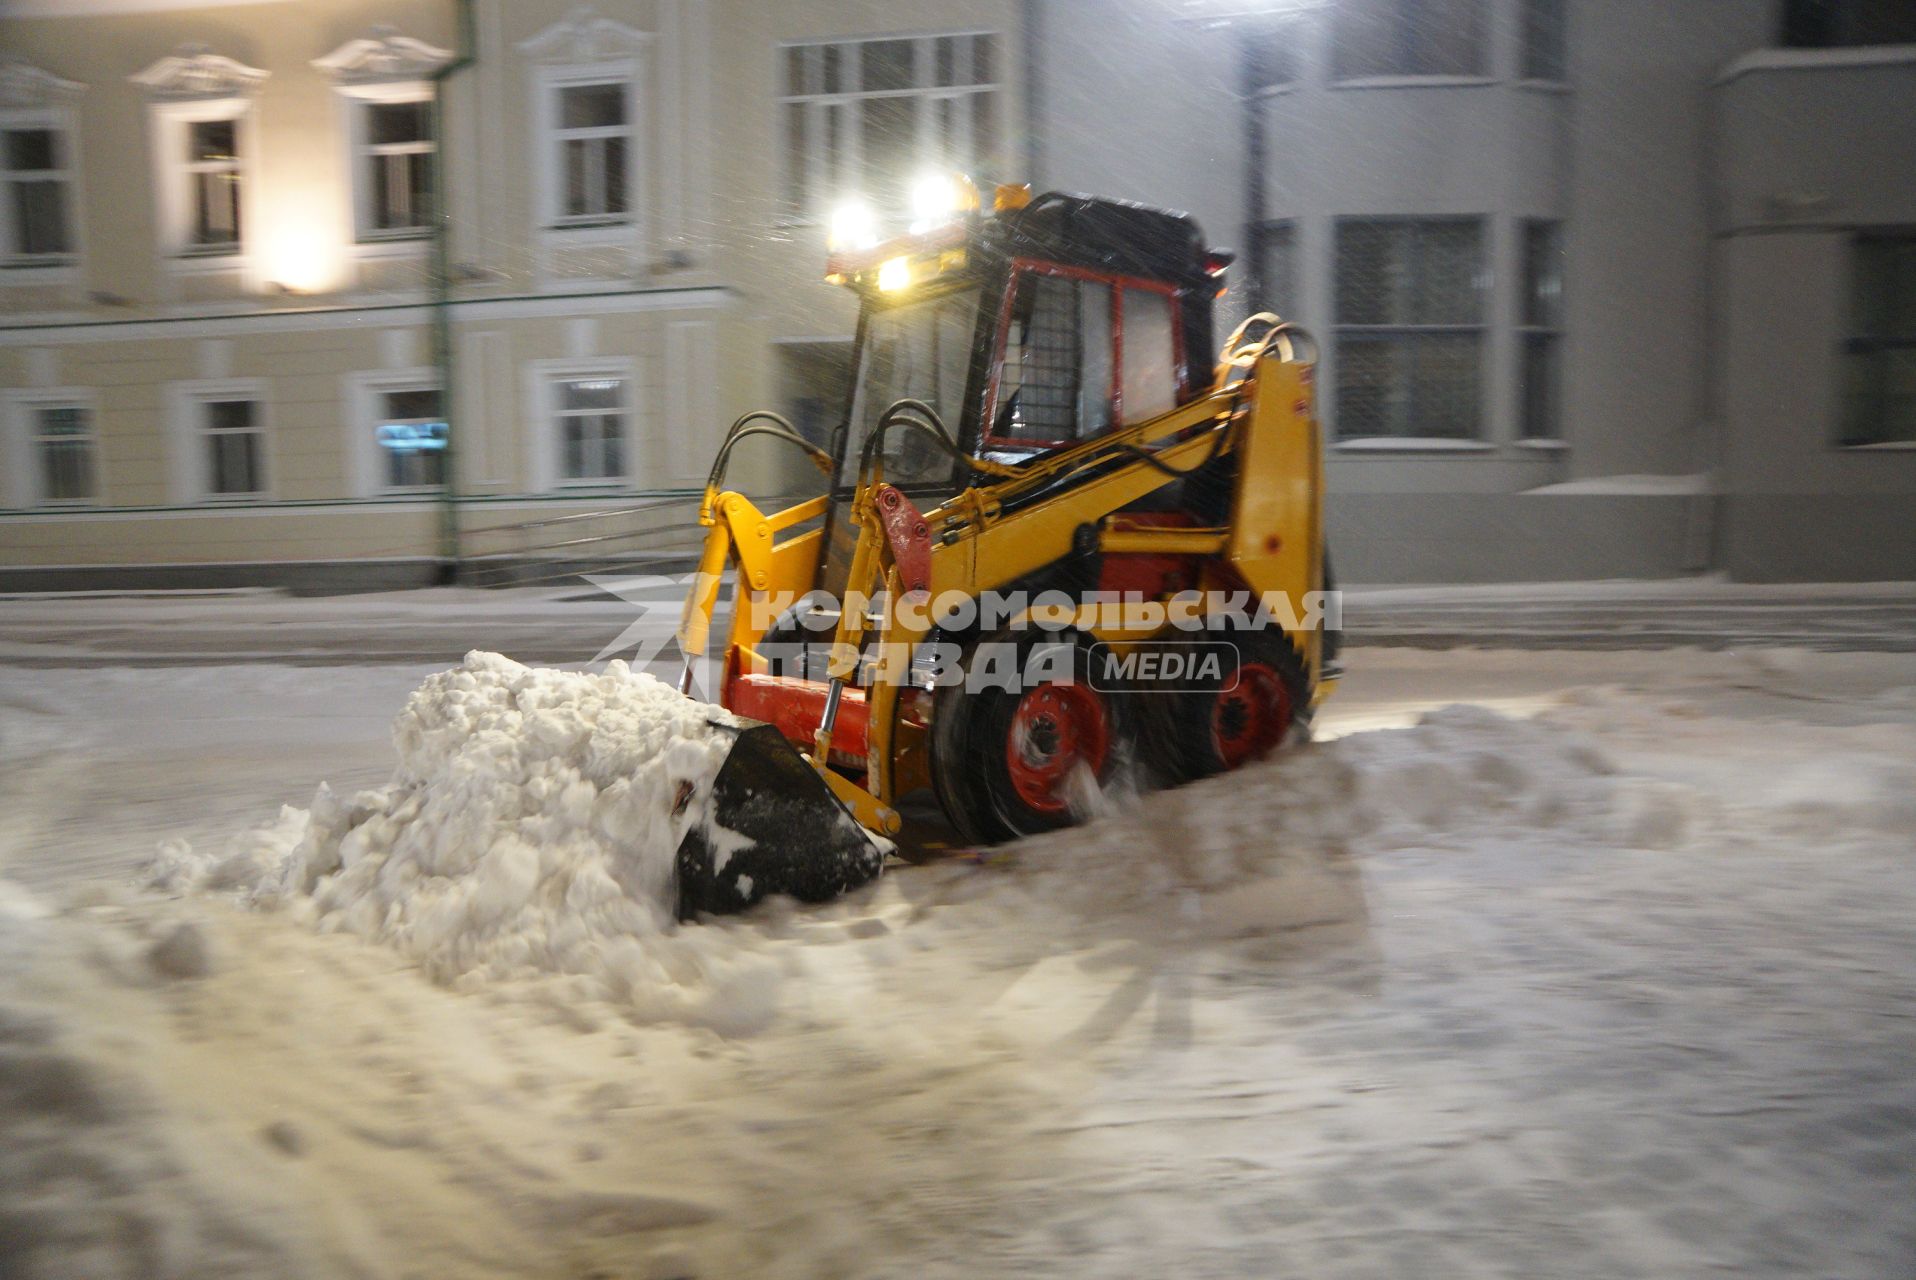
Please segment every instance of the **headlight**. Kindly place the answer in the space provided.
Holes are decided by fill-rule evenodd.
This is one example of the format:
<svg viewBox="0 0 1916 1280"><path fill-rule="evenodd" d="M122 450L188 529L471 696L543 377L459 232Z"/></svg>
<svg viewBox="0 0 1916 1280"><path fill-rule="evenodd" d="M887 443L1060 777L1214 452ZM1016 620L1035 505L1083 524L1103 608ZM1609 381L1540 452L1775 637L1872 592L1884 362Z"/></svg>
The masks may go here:
<svg viewBox="0 0 1916 1280"><path fill-rule="evenodd" d="M877 243L877 222L873 210L861 200L848 200L837 205L832 211L828 226L828 247L834 251L854 251L869 248Z"/></svg>
<svg viewBox="0 0 1916 1280"><path fill-rule="evenodd" d="M893 292L903 290L909 286L912 280L911 261L905 257L897 257L886 260L879 268L877 282L880 291Z"/></svg>

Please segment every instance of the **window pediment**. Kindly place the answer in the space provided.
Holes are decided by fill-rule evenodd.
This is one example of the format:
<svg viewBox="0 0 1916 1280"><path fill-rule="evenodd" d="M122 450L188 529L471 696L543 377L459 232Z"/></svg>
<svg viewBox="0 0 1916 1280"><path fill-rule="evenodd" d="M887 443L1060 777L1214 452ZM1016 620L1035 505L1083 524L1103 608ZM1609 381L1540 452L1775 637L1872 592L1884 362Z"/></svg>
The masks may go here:
<svg viewBox="0 0 1916 1280"><path fill-rule="evenodd" d="M62 78L37 66L18 59L0 59L0 107L12 109L39 109L70 103L84 93L85 86Z"/></svg>
<svg viewBox="0 0 1916 1280"><path fill-rule="evenodd" d="M615 61L636 56L650 39L649 33L601 15L587 4L575 9L563 19L540 33L520 43L520 51L539 62L559 64L585 64Z"/></svg>
<svg viewBox="0 0 1916 1280"><path fill-rule="evenodd" d="M252 96L270 73L244 64L234 59L213 53L203 44L182 45L176 53L160 59L129 79L148 90L154 97L167 100L216 99Z"/></svg>
<svg viewBox="0 0 1916 1280"><path fill-rule="evenodd" d="M402 34L390 26L376 26L370 36L349 41L324 57L314 60L312 65L343 85L425 80L453 58L451 51Z"/></svg>

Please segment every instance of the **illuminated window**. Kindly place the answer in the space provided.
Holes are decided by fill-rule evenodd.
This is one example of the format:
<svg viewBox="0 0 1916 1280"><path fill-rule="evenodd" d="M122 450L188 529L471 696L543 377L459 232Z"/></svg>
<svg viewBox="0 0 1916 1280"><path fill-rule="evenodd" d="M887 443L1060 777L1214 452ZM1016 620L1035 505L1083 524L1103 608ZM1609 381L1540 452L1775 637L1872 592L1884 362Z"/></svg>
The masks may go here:
<svg viewBox="0 0 1916 1280"><path fill-rule="evenodd" d="M555 412L559 458L558 478L564 484L598 484L623 481L627 476L627 435L626 380L618 378L562 379L555 384Z"/></svg>
<svg viewBox="0 0 1916 1280"><path fill-rule="evenodd" d="M9 264L26 265L62 261L72 255L71 202L71 170L65 133L50 123L22 125L0 128L0 163L4 163L4 200L0 212L1 251Z"/></svg>
<svg viewBox="0 0 1916 1280"><path fill-rule="evenodd" d="M1398 77L1478 77L1487 74L1487 24L1484 0L1340 0L1332 9L1334 24L1333 80L1347 80Z"/></svg>
<svg viewBox="0 0 1916 1280"><path fill-rule="evenodd" d="M436 489L444 486L448 429L437 388L425 388L378 391L379 418L374 428L381 464L381 481L386 490Z"/></svg>
<svg viewBox="0 0 1916 1280"><path fill-rule="evenodd" d="M857 193L894 212L906 209L911 182L923 171L957 171L977 176L993 167L997 144L999 77L997 36L987 33L963 33L904 38L874 38L823 44L795 44L783 48L781 131L787 158L784 196L791 213L820 216L835 202Z"/></svg>
<svg viewBox="0 0 1916 1280"><path fill-rule="evenodd" d="M1390 437L1471 441L1481 433L1481 367L1484 358L1487 273L1481 219L1343 219L1338 220L1336 234L1336 426L1339 439Z"/></svg>
<svg viewBox="0 0 1916 1280"><path fill-rule="evenodd" d="M1867 234L1856 237L1852 249L1851 336L1846 344L1844 414L1840 442L1848 447L1916 443L1916 234Z"/></svg>

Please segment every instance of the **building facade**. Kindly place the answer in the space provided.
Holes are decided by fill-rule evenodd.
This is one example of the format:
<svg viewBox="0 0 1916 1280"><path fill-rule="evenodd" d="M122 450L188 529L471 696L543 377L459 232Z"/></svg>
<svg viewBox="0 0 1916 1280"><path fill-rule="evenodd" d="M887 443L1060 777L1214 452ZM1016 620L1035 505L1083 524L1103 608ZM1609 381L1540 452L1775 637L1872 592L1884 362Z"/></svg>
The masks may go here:
<svg viewBox="0 0 1916 1280"><path fill-rule="evenodd" d="M6 257L0 272L0 413L5 445L0 517L0 582L15 587L254 582L352 586L434 581L447 557L496 551L489 529L696 492L727 423L746 409L785 403L816 431L849 367L852 299L823 282L823 209L841 185L882 191L926 165L995 170L1017 111L1008 5L981 3L712 3L707 0L479 0L463 36L452 0L264 0L187 5L126 0L21 1L1 15L0 126L6 140ZM448 299L435 288L433 169L446 191ZM807 138L803 173L784 155L787 137Z"/></svg>
<svg viewBox="0 0 1916 1280"><path fill-rule="evenodd" d="M1258 300L1300 320L1323 341L1333 548L1350 579L1369 582L1588 578L1721 571L1746 580L1916 577L1916 350L1910 346L1916 183L1916 5L1893 0L1349 0L1270 6L1199 0L1185 9L1195 25L1237 45L1251 161L1242 199Z"/></svg>
<svg viewBox="0 0 1916 1280"><path fill-rule="evenodd" d="M14 0L1 14L0 587L233 582L368 585L431 581L452 558L487 554L498 527L631 507L694 489L727 422L768 405L822 438L841 416L855 319L851 297L821 281L826 214L852 192L894 212L917 174L943 168L1190 209L1218 242L1243 249L1225 321L1255 303L1301 320L1321 341L1334 551L1344 581L1456 581L1727 572L1746 579L1916 577L1916 45L1907 6L1891 0L790 0L475 0L466 32L454 0ZM442 189L448 236L435 242L435 191ZM773 454L749 482L779 488Z"/></svg>

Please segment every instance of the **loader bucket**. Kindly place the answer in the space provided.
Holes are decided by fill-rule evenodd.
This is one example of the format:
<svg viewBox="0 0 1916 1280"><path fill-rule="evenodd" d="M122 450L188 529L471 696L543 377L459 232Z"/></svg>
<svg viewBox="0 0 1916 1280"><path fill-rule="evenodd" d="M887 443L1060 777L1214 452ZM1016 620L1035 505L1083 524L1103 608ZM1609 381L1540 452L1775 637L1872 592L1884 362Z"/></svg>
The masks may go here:
<svg viewBox="0 0 1916 1280"><path fill-rule="evenodd" d="M769 895L784 894L809 902L824 901L877 877L887 854L828 787L825 781L773 725L748 720L741 726L715 725L738 736L715 779L705 818L691 826L676 854L679 919L740 911Z"/></svg>

